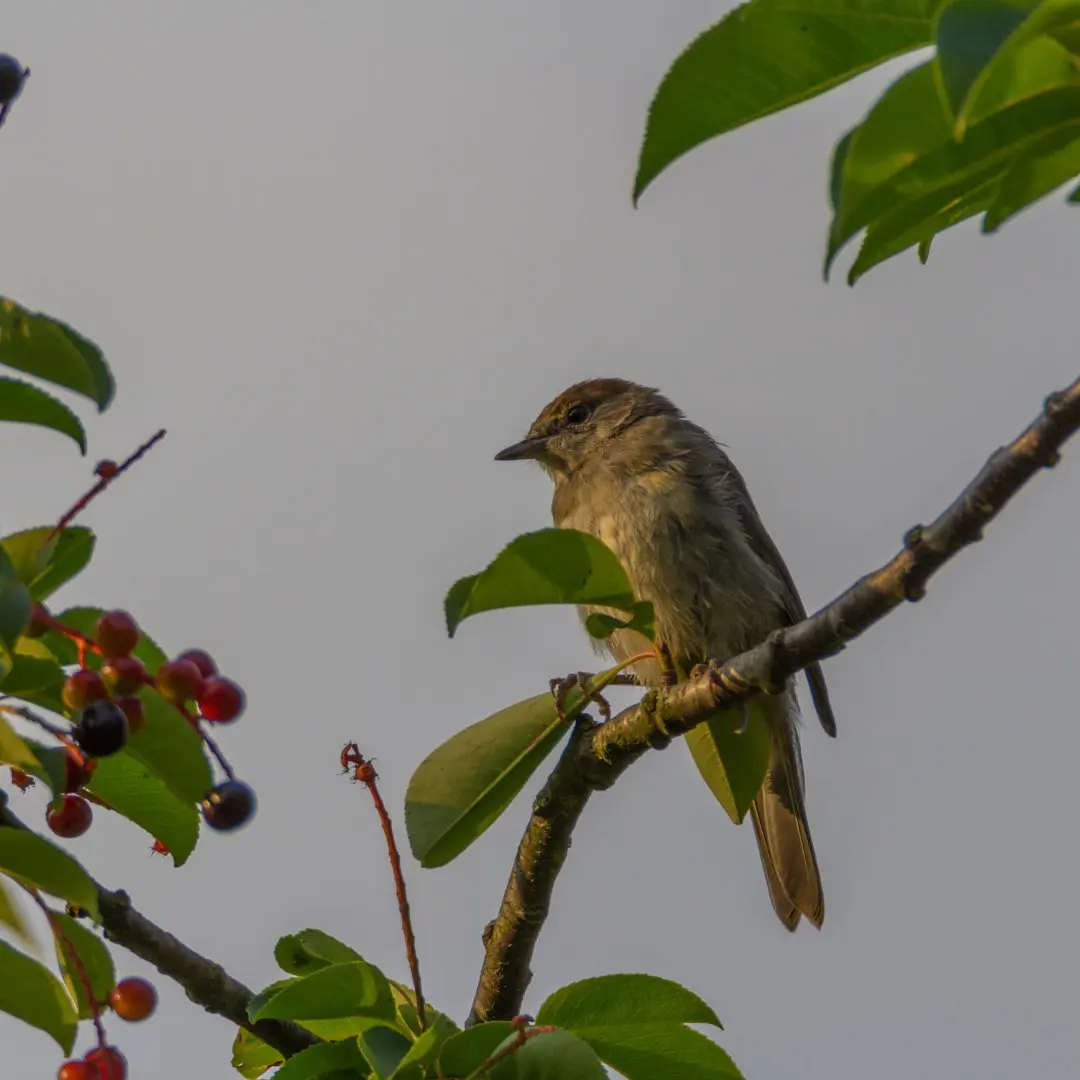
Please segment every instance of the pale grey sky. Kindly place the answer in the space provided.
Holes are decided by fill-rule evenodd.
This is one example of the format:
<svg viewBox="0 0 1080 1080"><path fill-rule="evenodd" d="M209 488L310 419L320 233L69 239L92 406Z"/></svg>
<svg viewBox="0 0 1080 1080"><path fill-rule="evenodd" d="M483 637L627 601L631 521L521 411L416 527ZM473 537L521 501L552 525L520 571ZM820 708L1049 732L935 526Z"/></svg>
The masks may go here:
<svg viewBox="0 0 1080 1080"><path fill-rule="evenodd" d="M278 935L312 925L343 937L396 978L406 974L381 836L366 795L336 775L339 746L353 737L374 757L402 832L401 797L413 767L456 729L595 661L570 609L486 614L446 640L440 607L445 589L518 533L548 523L548 483L539 471L491 462L555 392L585 376L616 374L658 385L730 447L811 608L892 554L907 526L935 515L1052 390L1075 378L1076 214L1055 199L984 240L973 226L940 238L925 269L910 254L874 271L854 289L821 281L828 151L884 82L882 74L711 144L680 162L632 210L629 195L646 104L679 48L726 9L722 3L236 3L57 5L11 0L0 44L34 71L0 136L4 205L2 293L63 318L102 344L119 380L114 408L89 422L90 460L55 433L0 428L5 531L53 520L86 486L96 457L120 457L162 425L169 439L85 515L100 537L94 565L57 600L129 607L169 651L202 644L249 690L249 714L222 741L261 799L256 823L235 837L208 837L182 871L148 855L144 834L104 815L72 847L105 884L127 887L141 910L257 988L276 976L271 950ZM751 832L731 827L679 746L649 756L588 808L541 940L528 1007L562 984L593 974L641 970L676 979L705 996L726 1023L721 1040L750 1079L1069 1076L1080 1060L1075 1014L1077 851L1074 829L1080 448L1071 446L1060 469L1040 476L978 546L947 568L921 605L900 611L826 667L841 733L834 743L809 723L804 741L810 814L829 907L824 930L787 936L771 912ZM463 1019L475 985L483 924L494 914L528 806L528 794L465 855L444 870L407 866L427 991L436 1005ZM115 1028L136 1078L228 1077L232 1029L158 978L163 1004L153 1022ZM47 1036L0 1017L4 1077L52 1077L61 1057ZM122 973L147 969L117 949Z"/></svg>

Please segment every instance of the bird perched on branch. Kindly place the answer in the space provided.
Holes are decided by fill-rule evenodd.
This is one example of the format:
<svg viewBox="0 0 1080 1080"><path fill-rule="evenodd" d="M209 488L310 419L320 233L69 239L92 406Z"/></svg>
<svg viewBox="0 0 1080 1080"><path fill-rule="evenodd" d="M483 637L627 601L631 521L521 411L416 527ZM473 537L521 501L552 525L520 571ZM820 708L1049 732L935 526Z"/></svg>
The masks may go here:
<svg viewBox="0 0 1080 1080"><path fill-rule="evenodd" d="M522 441L498 453L496 460L533 459L540 464L554 481L553 518L557 527L576 529L600 538L619 558L638 598L653 603L657 638L673 659L676 678L685 679L698 664L731 657L764 640L772 630L805 618L805 610L789 572L760 519L741 475L720 446L658 391L618 378L588 380L570 387L543 409ZM805 811L803 772L798 733L798 702L791 682L780 693L755 697L732 716L730 709L688 733L686 740L702 776L718 796L716 740L746 726L745 708L762 718L769 736L767 773L750 811L772 903L784 926L793 931L803 915L818 928L824 919L823 890ZM617 630L601 643L619 662L655 646L636 630ZM836 726L820 666L806 668L811 695L824 730L835 736ZM663 681L660 655L633 665L639 682L656 686Z"/></svg>

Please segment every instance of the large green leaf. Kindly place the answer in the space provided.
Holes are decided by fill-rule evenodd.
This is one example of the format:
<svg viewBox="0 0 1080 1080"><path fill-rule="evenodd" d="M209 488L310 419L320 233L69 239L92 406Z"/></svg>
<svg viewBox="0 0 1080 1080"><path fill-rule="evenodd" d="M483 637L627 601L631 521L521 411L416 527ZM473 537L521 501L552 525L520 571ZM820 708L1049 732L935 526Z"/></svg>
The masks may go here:
<svg viewBox="0 0 1080 1080"><path fill-rule="evenodd" d="M557 715L554 698L549 692L522 701L463 729L426 757L413 774L406 793L405 822L412 852L423 867L437 867L452 861L493 824L564 735L571 721L588 705L587 697L575 686L565 697L562 717ZM612 682L619 669L613 668L589 679L590 693L597 693Z"/></svg>
<svg viewBox="0 0 1080 1080"><path fill-rule="evenodd" d="M651 104L634 187L635 202L655 177L675 160L706 140L815 96L898 55L931 42L932 19L938 0L753 0L730 11L721 22L705 31L681 54L663 80Z"/></svg>
<svg viewBox="0 0 1080 1080"><path fill-rule="evenodd" d="M1001 179L992 202L986 212L983 223L984 232L993 232L1023 209L1047 195L1080 173L1080 128L1056 134L1018 159Z"/></svg>
<svg viewBox="0 0 1080 1080"><path fill-rule="evenodd" d="M75 1009L59 980L41 964L20 952L5 942L0 941L0 1010L48 1033L60 1046L64 1053L70 1053L75 1041L77 1026Z"/></svg>
<svg viewBox="0 0 1080 1080"><path fill-rule="evenodd" d="M0 421L23 423L48 428L67 435L75 441L84 455L86 451L86 435L81 421L69 407L36 386L14 379L0 376Z"/></svg>
<svg viewBox="0 0 1080 1080"><path fill-rule="evenodd" d="M389 1080L390 1077L398 1074L398 1070L413 1044L412 1040L394 1026L378 1023L370 1026L359 1036L358 1043L377 1080Z"/></svg>
<svg viewBox="0 0 1080 1080"><path fill-rule="evenodd" d="M403 1080L415 1067L431 1072L431 1065L438 1057L443 1046L448 1039L456 1035L459 1029L449 1018L432 1010L428 1010L428 1027L416 1039L398 1062L390 1076L390 1080Z"/></svg>
<svg viewBox="0 0 1080 1080"><path fill-rule="evenodd" d="M113 379L101 351L94 344L63 323L43 314L31 312L9 299L0 297L0 364L38 377L81 394L93 400L102 412L110 404L114 391Z"/></svg>
<svg viewBox="0 0 1080 1080"><path fill-rule="evenodd" d="M74 948L83 971L89 980L94 999L98 1003L107 1002L116 982L116 974L112 958L106 946L100 938L77 920L65 914L54 913L52 917L68 944L64 945L56 935L55 944L59 964L68 990L77 1003L79 1019L87 1019L92 1015L82 979L75 960L69 955L68 946Z"/></svg>
<svg viewBox="0 0 1080 1080"><path fill-rule="evenodd" d="M62 688L66 677L57 660L41 656L29 655L24 649L39 644L23 637L16 645L16 651L10 655L11 667L3 682L3 694L58 713L66 712L62 699Z"/></svg>
<svg viewBox="0 0 1080 1080"><path fill-rule="evenodd" d="M490 1080L607 1080L607 1075L601 1062L589 1044L570 1032L558 1028L553 1031L536 1035L493 1066L489 1072ZM657 1074L656 1080L668 1080L664 1074Z"/></svg>
<svg viewBox="0 0 1080 1080"><path fill-rule="evenodd" d="M255 1080L269 1068L282 1061L282 1054L243 1028L238 1028L233 1042L231 1065L247 1080Z"/></svg>
<svg viewBox="0 0 1080 1080"><path fill-rule="evenodd" d="M955 120L955 134L961 138L984 89L1038 37L1076 29L1080 21L1080 0L960 0L952 0L939 10L935 25L938 64L942 85Z"/></svg>
<svg viewBox="0 0 1080 1080"><path fill-rule="evenodd" d="M365 1077L370 1075L370 1070L355 1038L343 1041L326 1043L308 1048L289 1058L275 1076L274 1080L317 1080L333 1076L335 1080L345 1080L350 1076Z"/></svg>
<svg viewBox="0 0 1080 1080"><path fill-rule="evenodd" d="M586 979L555 991L541 1006L535 1022L568 1029L588 1043L604 1062L631 1080L652 1080L655 1076L671 1080L703 1080L707 1078L738 1078L739 1073L726 1053L712 1041L683 1025L693 1023L721 1026L716 1014L700 997L675 982L648 975L630 974Z"/></svg>
<svg viewBox="0 0 1080 1080"><path fill-rule="evenodd" d="M1080 78L1069 54L1057 43L1043 37L1022 48L1017 64L1003 67L980 96L980 107L990 111L975 117L962 142L957 142L939 94L932 61L904 75L883 94L848 144L840 162L839 199L830 232L825 273L843 244L865 227L890 235L889 243L908 230L919 232L912 211L920 208L927 220L949 213L957 202L965 200L971 192L1006 174L1015 163L1054 136L1075 131L1080 115Z"/></svg>
<svg viewBox="0 0 1080 1080"><path fill-rule="evenodd" d="M13 895L14 891L4 877L0 876L0 924L6 927L11 933L25 944L37 950L37 946L30 925L26 920L23 913L15 901Z"/></svg>
<svg viewBox="0 0 1080 1080"><path fill-rule="evenodd" d="M79 863L64 851L31 831L8 827L0 829L0 870L25 884L65 900L87 911L94 919L98 918L97 892L92 880Z"/></svg>
<svg viewBox="0 0 1080 1080"><path fill-rule="evenodd" d="M537 1024L559 1026L572 1030L605 1026L653 1023L700 1023L721 1027L720 1021L711 1007L697 995L676 982L647 974L617 974L581 980L553 992L542 1004L536 1016Z"/></svg>
<svg viewBox="0 0 1080 1080"><path fill-rule="evenodd" d="M193 851L199 837L199 814L193 802L181 800L133 754L123 751L98 760L87 789L116 811L143 829L166 846L176 866L182 865Z"/></svg>
<svg viewBox="0 0 1080 1080"><path fill-rule="evenodd" d="M291 980L265 1002L251 1002L257 1009L248 1013L253 1021L263 1019L286 1019L299 1021L361 1017L394 1021L395 1009L389 984L380 971L371 965L359 961L330 965L302 978Z"/></svg>
<svg viewBox="0 0 1080 1080"><path fill-rule="evenodd" d="M514 1033L513 1025L508 1021L494 1021L474 1025L450 1037L442 1047L438 1062L442 1075L446 1077L468 1077L485 1061Z"/></svg>
<svg viewBox="0 0 1080 1080"><path fill-rule="evenodd" d="M277 941L274 951L275 959L282 970L293 975L304 976L333 964L362 961L362 957L349 946L320 930L307 929L294 934L284 936Z"/></svg>
<svg viewBox="0 0 1080 1080"><path fill-rule="evenodd" d="M697 768L711 791L735 823L740 824L761 787L767 770L771 749L770 734L760 701L752 699L743 706L719 714L688 732L685 739Z"/></svg>
<svg viewBox="0 0 1080 1080"><path fill-rule="evenodd" d="M53 537L53 526L45 526L20 531L0 539L0 545L7 553L21 578L27 584L35 600L43 601L82 570L88 563L94 550L95 538L92 530L79 526L68 527Z"/></svg>
<svg viewBox="0 0 1080 1080"><path fill-rule="evenodd" d="M607 606L632 611L636 602L629 581L619 559L597 538L575 530L550 528L519 536L506 547L483 572L459 580L450 590L445 601L446 623L451 638L464 618L485 611L520 606L570 603Z"/></svg>

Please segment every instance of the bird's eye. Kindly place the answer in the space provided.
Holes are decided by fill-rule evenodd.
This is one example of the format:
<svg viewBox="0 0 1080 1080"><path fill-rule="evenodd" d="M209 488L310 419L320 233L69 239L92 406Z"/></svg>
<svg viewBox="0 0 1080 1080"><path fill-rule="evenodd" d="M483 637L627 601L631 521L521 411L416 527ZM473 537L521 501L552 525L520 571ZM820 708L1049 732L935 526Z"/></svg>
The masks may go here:
<svg viewBox="0 0 1080 1080"><path fill-rule="evenodd" d="M574 425L579 425L584 423L589 417L591 413L591 409L587 405L579 403L572 406L568 411L566 415L567 422Z"/></svg>

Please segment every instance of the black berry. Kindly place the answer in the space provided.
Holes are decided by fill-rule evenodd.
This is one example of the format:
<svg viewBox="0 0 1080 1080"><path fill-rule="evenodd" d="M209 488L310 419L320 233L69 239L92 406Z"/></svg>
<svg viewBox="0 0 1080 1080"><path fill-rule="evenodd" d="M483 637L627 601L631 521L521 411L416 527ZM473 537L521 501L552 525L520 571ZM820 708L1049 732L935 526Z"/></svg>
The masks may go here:
<svg viewBox="0 0 1080 1080"><path fill-rule="evenodd" d="M201 806L203 817L209 827L219 831L229 831L244 825L254 813L256 801L254 791L246 784L237 780L229 780L210 790L203 799Z"/></svg>
<svg viewBox="0 0 1080 1080"><path fill-rule="evenodd" d="M96 701L87 706L79 713L74 733L75 741L83 752L93 757L104 757L116 753L125 745L128 735L128 722L124 712L113 701Z"/></svg>
<svg viewBox="0 0 1080 1080"><path fill-rule="evenodd" d="M22 89L27 72L15 58L6 54L0 54L0 104L8 104L17 98Z"/></svg>

